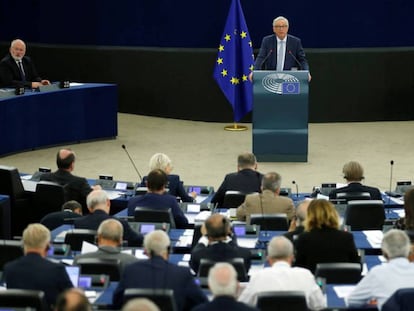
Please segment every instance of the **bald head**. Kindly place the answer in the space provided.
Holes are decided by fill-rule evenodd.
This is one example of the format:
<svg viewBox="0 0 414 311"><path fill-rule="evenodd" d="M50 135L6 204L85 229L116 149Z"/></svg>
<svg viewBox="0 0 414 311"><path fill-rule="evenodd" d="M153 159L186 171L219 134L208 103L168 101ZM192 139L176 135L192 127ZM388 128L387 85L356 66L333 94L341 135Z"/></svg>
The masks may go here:
<svg viewBox="0 0 414 311"><path fill-rule="evenodd" d="M78 288L71 288L61 293L58 297L55 308L55 311L92 311L92 307L89 301L82 290Z"/></svg>
<svg viewBox="0 0 414 311"><path fill-rule="evenodd" d="M206 220L205 225L207 233L208 238L211 240L225 240L230 232L230 221L224 216L220 214L213 214Z"/></svg>
<svg viewBox="0 0 414 311"><path fill-rule="evenodd" d="M57 154L56 160L57 166L60 169L68 170L72 171L74 167L75 157L75 153L70 149L60 149Z"/></svg>

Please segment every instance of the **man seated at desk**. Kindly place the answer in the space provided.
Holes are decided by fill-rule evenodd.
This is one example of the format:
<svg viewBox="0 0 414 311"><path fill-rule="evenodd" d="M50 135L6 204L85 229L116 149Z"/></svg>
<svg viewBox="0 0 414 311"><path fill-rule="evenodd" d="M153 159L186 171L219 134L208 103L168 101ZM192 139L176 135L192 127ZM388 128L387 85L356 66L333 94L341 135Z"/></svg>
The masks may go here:
<svg viewBox="0 0 414 311"><path fill-rule="evenodd" d="M172 213L175 222L176 228L184 228L188 227L188 220L179 206L175 197L166 193L166 186L168 182L167 174L162 169L154 169L148 174L147 181L148 192L144 195L135 197L130 199L127 206L128 208L128 216L133 216L136 207L144 207L154 209L170 209Z"/></svg>
<svg viewBox="0 0 414 311"><path fill-rule="evenodd" d="M0 87L18 87L37 88L42 85L49 85L51 81L43 79L39 76L31 59L27 56L25 56L26 48L25 42L19 39L14 39L11 43L9 50L9 54L2 59L0 63Z"/></svg>

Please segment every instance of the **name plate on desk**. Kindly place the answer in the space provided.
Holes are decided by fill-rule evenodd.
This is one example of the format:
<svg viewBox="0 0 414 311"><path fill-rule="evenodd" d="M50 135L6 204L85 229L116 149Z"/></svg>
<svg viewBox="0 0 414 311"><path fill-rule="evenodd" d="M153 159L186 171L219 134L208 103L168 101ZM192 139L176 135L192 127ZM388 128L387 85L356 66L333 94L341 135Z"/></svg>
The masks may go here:
<svg viewBox="0 0 414 311"><path fill-rule="evenodd" d="M16 96L15 91L15 89L0 89L0 98L5 98L12 97Z"/></svg>

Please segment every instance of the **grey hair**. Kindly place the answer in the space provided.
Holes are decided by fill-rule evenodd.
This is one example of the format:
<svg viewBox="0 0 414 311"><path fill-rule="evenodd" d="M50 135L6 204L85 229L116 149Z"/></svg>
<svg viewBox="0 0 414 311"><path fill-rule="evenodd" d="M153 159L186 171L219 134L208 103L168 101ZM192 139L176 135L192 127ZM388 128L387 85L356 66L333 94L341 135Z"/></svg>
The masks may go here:
<svg viewBox="0 0 414 311"><path fill-rule="evenodd" d="M24 248L43 249L48 245L51 239L51 235L49 229L43 225L39 223L32 223L34 224L29 224L23 232L22 239Z"/></svg>
<svg viewBox="0 0 414 311"><path fill-rule="evenodd" d="M231 296L235 297L237 293L238 284L237 277L237 272L231 264L224 262L217 263L209 270L208 279L209 288L214 296Z"/></svg>
<svg viewBox="0 0 414 311"><path fill-rule="evenodd" d="M150 256L154 255L161 256L167 252L170 245L170 240L168 236L164 231L160 230L155 230L145 235L144 240L144 249L146 250L147 254L151 254Z"/></svg>
<svg viewBox="0 0 414 311"><path fill-rule="evenodd" d="M263 190L270 190L273 192L274 192L281 187L281 175L275 172L270 172L266 174L265 174L262 180L262 186Z"/></svg>
<svg viewBox="0 0 414 311"><path fill-rule="evenodd" d="M268 257L274 259L282 259L287 258L293 255L293 245L291 241L285 237L283 236L278 236L273 238L272 238L268 245L267 249Z"/></svg>
<svg viewBox="0 0 414 311"><path fill-rule="evenodd" d="M381 246L383 253L390 259L394 258L403 257L407 258L409 254L411 246L409 237L404 231L397 229L391 229L384 235Z"/></svg>
<svg viewBox="0 0 414 311"><path fill-rule="evenodd" d="M151 158L149 162L149 167L150 171L154 170L155 169L160 169L164 171L165 171L168 166L172 166L172 162L170 158L165 154L161 153L155 153Z"/></svg>
<svg viewBox="0 0 414 311"><path fill-rule="evenodd" d="M121 223L117 220L112 218L104 221L99 225L97 232L98 236L108 240L115 241L121 243L123 238L123 227Z"/></svg>
<svg viewBox="0 0 414 311"><path fill-rule="evenodd" d="M94 210L97 205L106 203L109 198L106 192L102 190L92 190L87 197L87 207L90 209Z"/></svg>
<svg viewBox="0 0 414 311"><path fill-rule="evenodd" d="M130 300L123 306L122 311L160 311L160 310L157 305L150 300L146 298L136 298L131 300Z"/></svg>
<svg viewBox="0 0 414 311"><path fill-rule="evenodd" d="M238 166L243 169L245 168L249 168L254 166L258 163L257 162L255 155L252 153L247 152L239 155L238 158L237 163L238 161Z"/></svg>
<svg viewBox="0 0 414 311"><path fill-rule="evenodd" d="M282 16L277 16L279 17L276 17L273 21L272 25L274 26L277 21L282 20L286 22L287 26L289 26L289 22L288 19Z"/></svg>

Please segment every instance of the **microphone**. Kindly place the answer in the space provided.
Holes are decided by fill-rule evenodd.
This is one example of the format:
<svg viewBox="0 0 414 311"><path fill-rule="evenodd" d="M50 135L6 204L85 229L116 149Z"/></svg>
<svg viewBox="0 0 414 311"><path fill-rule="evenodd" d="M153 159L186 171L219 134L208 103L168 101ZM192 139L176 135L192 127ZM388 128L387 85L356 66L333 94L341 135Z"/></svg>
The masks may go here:
<svg viewBox="0 0 414 311"><path fill-rule="evenodd" d="M260 67L260 71L261 70L264 64L270 56L271 54L272 56L273 50L274 49L270 49L268 53L261 63Z"/></svg>
<svg viewBox="0 0 414 311"><path fill-rule="evenodd" d="M296 197L298 197L298 193L299 193L298 189L298 185L295 181L294 179L292 182L292 185L293 183L296 187Z"/></svg>
<svg viewBox="0 0 414 311"><path fill-rule="evenodd" d="M392 183L393 169L394 162L392 159L390 162L390 177L389 190L391 193L392 189L391 191L392 187Z"/></svg>
<svg viewBox="0 0 414 311"><path fill-rule="evenodd" d="M130 160L130 161L132 164L134 168L140 179L140 181L142 181L142 177L137 168L133 160L127 150L125 145L123 144L122 143L122 147L125 151Z"/></svg>
<svg viewBox="0 0 414 311"><path fill-rule="evenodd" d="M290 49L288 52L289 56L290 54L292 58L293 56L293 58L298 65L299 66L299 70L302 70L302 66L300 62L298 60L294 55Z"/></svg>
<svg viewBox="0 0 414 311"><path fill-rule="evenodd" d="M389 191L385 191L385 194L389 196L390 197L401 197L401 195L399 193L392 191L392 187L393 169L394 162L392 159L390 162L390 176L389 187Z"/></svg>

